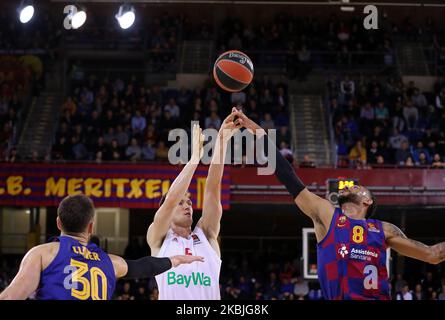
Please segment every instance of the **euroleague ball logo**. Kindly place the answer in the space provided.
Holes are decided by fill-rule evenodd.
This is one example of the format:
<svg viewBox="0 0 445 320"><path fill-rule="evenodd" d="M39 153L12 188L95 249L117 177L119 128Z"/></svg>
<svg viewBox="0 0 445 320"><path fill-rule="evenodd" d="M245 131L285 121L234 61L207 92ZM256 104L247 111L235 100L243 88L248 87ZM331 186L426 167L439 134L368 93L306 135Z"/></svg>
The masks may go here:
<svg viewBox="0 0 445 320"><path fill-rule="evenodd" d="M235 58L239 59L239 63L243 64L243 65L247 63L253 71L253 63L246 57L237 53L233 53L233 52L229 54L229 58Z"/></svg>

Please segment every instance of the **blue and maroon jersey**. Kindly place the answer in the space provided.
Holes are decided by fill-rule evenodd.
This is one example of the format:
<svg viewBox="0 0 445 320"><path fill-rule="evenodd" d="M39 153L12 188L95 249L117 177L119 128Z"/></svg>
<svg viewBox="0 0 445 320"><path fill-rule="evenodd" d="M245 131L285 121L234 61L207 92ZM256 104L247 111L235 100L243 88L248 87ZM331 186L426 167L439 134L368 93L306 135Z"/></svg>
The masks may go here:
<svg viewBox="0 0 445 320"><path fill-rule="evenodd" d="M348 218L340 209L336 208L326 237L317 245L317 254L318 276L322 291L325 299L334 300L348 300L352 299L363 300L390 300L388 277L386 265L387 256L386 252L387 248L383 228L381 221L373 219L359 220Z"/></svg>
<svg viewBox="0 0 445 320"><path fill-rule="evenodd" d="M104 300L111 299L115 286L116 279L113 266L108 254L94 244L83 245L73 238L66 236L61 236L57 238L60 243L59 251L53 261L41 272L40 285L36 292L36 299L47 300Z"/></svg>

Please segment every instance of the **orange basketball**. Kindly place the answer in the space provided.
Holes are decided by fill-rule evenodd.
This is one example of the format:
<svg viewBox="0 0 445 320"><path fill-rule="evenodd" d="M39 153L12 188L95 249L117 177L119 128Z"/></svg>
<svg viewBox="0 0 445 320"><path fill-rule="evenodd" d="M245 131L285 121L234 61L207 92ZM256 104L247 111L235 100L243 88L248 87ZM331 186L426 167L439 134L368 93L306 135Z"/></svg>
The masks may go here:
<svg viewBox="0 0 445 320"><path fill-rule="evenodd" d="M242 52L233 50L221 54L214 64L213 73L216 83L223 89L230 92L237 92L242 90L248 86L253 79L254 69L252 61L247 55Z"/></svg>

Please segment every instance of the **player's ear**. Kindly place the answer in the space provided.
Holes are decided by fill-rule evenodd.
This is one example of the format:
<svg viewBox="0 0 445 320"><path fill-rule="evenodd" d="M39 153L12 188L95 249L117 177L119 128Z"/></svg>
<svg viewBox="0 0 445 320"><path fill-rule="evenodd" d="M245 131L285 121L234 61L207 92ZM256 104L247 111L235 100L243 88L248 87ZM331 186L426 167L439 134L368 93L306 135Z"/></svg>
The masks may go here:
<svg viewBox="0 0 445 320"><path fill-rule="evenodd" d="M62 230L62 225L59 217L56 218L56 223L57 227L61 232Z"/></svg>
<svg viewBox="0 0 445 320"><path fill-rule="evenodd" d="M373 200L367 197L364 197L363 202L367 205L369 206L373 204Z"/></svg>
<svg viewBox="0 0 445 320"><path fill-rule="evenodd" d="M94 225L94 220L92 220L88 225L88 234L92 234L93 233Z"/></svg>

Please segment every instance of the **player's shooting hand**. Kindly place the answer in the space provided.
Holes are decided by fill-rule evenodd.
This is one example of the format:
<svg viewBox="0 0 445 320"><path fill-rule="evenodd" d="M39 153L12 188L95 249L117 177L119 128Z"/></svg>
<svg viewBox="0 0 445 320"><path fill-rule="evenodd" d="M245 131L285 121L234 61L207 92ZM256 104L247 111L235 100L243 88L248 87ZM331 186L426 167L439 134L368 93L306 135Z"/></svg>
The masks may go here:
<svg viewBox="0 0 445 320"><path fill-rule="evenodd" d="M199 261L200 262L204 262L204 258L200 256L184 255L178 255L170 257L170 259L172 263L172 267L175 267L182 264L189 264L193 262Z"/></svg>
<svg viewBox="0 0 445 320"><path fill-rule="evenodd" d="M249 131L250 133L255 134L260 134L264 133L264 130L256 123L244 114L244 112L240 110L238 112L238 116L241 121L241 125Z"/></svg>
<svg viewBox="0 0 445 320"><path fill-rule="evenodd" d="M242 121L239 117L240 115L240 111L235 108L233 108L231 114L228 115L223 122L221 126L219 131L219 135L226 141L230 140L231 137L238 131L239 131L242 126Z"/></svg>
<svg viewBox="0 0 445 320"><path fill-rule="evenodd" d="M198 124L194 124L192 130L192 154L191 161L194 163L199 163L200 160L203 154L203 146L204 140L205 138L199 125Z"/></svg>

